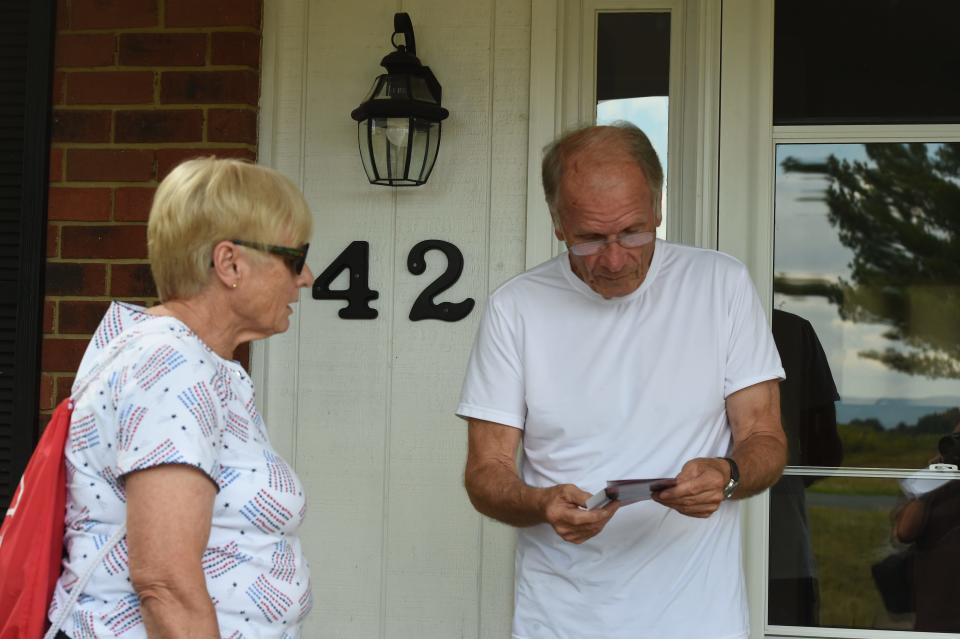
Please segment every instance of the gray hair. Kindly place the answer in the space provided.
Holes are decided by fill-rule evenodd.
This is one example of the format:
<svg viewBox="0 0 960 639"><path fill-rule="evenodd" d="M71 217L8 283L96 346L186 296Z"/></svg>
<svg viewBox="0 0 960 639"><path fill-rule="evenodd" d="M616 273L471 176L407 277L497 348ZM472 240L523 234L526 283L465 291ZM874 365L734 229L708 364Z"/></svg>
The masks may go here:
<svg viewBox="0 0 960 639"><path fill-rule="evenodd" d="M663 183L663 170L659 159L648 137L637 127L630 122L619 121L608 125L587 125L565 133L545 148L542 163L542 177L545 199L555 224L558 223L557 201L565 167L569 158L583 151L598 149L608 150L618 147L628 155L642 171L647 181L653 200L652 204L658 221L661 215L660 206Z"/></svg>

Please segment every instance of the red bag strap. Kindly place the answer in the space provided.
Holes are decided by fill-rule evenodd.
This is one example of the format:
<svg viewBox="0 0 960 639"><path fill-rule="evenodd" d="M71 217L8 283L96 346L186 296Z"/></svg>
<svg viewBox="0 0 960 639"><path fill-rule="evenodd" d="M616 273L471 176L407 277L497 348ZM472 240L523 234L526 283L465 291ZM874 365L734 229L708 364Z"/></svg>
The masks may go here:
<svg viewBox="0 0 960 639"><path fill-rule="evenodd" d="M50 627L44 635L44 639L54 639L65 622L96 568L106 556L125 536L126 528L125 524L120 526L100 549L92 562L74 585L66 602L59 610ZM71 411L75 402L82 394L119 355L129 343L142 335L142 331L130 330L115 339L110 345L107 355L86 375L75 386L75 391L71 393L70 405Z"/></svg>

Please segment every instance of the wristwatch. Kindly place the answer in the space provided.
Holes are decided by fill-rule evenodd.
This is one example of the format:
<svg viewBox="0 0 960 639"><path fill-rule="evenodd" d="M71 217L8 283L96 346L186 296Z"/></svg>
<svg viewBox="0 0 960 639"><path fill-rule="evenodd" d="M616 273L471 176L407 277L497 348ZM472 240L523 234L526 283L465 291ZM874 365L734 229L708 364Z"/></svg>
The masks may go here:
<svg viewBox="0 0 960 639"><path fill-rule="evenodd" d="M724 499L731 499L739 484L740 476L738 467L735 461L729 457L722 457L730 466L730 479L724 487L723 490Z"/></svg>

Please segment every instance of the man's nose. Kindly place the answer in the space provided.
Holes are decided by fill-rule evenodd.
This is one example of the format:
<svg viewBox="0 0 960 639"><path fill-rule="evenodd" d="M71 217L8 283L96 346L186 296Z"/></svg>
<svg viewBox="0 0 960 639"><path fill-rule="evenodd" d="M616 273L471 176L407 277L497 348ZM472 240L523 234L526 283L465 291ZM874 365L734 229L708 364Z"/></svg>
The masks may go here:
<svg viewBox="0 0 960 639"><path fill-rule="evenodd" d="M617 272L623 268L627 259L627 250L623 248L618 241L612 241L605 246L600 256L601 264L607 269L612 272Z"/></svg>

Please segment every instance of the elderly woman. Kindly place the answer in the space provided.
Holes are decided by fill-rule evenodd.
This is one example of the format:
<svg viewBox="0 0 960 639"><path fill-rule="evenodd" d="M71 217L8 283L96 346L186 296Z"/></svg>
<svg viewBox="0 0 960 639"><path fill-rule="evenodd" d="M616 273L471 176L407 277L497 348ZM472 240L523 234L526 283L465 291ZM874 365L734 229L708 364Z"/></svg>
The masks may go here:
<svg viewBox="0 0 960 639"><path fill-rule="evenodd" d="M157 189L148 224L149 258L161 303L148 309L115 302L106 313L83 358L74 385L75 406L66 450L68 481L65 545L69 552L50 607L50 620L67 613L58 637L85 638L198 637L296 637L311 605L310 576L297 533L306 509L301 483L289 465L274 452L256 405L252 381L233 356L239 344L286 331L301 289L314 279L305 262L312 219L302 195L290 181L273 170L243 162L208 158L188 161L176 168ZM73 604L69 598L85 573L92 575ZM112 537L117 540L99 562L96 555Z"/></svg>

